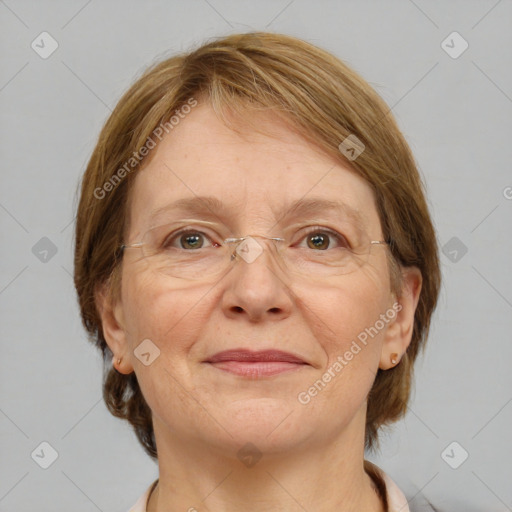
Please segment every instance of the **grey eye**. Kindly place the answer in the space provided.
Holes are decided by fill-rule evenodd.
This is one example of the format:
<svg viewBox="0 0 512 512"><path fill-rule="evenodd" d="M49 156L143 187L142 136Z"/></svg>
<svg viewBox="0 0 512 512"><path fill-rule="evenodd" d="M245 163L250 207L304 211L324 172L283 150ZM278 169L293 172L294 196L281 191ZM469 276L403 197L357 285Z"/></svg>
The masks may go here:
<svg viewBox="0 0 512 512"><path fill-rule="evenodd" d="M321 229L317 228L313 228L306 234L304 238L307 242L307 247L314 250L324 251L330 248L350 249L350 244L344 236L332 230L324 228Z"/></svg>
<svg viewBox="0 0 512 512"><path fill-rule="evenodd" d="M183 234L180 238L180 244L183 249L195 249L203 247L203 238L202 240L203 235L199 233L192 234Z"/></svg>
<svg viewBox="0 0 512 512"><path fill-rule="evenodd" d="M200 231L187 229L189 230L182 230L176 233L172 233L165 237L164 241L161 245L162 249L170 249L195 250L214 245L215 247L219 244L212 244L211 239L204 233Z"/></svg>

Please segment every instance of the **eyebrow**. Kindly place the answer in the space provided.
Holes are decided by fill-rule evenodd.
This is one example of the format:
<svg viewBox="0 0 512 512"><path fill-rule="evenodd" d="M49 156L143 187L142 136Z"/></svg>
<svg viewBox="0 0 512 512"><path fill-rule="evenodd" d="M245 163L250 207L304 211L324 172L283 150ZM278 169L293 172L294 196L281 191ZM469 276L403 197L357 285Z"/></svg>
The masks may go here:
<svg viewBox="0 0 512 512"><path fill-rule="evenodd" d="M274 212L280 223L287 218L301 218L328 212L334 213L351 220L359 230L364 230L364 225L363 218L360 212L345 203L328 199L316 197L312 197L305 199L299 199L288 205L283 206L280 211ZM179 211L193 216L196 215L209 220L219 220L233 218L233 211L225 204L217 198L213 196L196 196L191 198L183 198L163 207L156 209L151 212L149 220L153 224L157 218L172 212Z"/></svg>

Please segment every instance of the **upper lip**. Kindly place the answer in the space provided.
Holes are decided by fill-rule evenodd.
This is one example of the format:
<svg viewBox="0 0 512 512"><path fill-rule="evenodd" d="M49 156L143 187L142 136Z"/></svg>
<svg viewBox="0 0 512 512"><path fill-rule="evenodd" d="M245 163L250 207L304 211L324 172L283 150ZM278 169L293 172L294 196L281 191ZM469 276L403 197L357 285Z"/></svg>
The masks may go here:
<svg viewBox="0 0 512 512"><path fill-rule="evenodd" d="M254 362L286 362L303 364L307 364L303 359L290 353L277 350L252 351L248 349L241 348L219 352L209 358L206 362L211 363L227 361Z"/></svg>

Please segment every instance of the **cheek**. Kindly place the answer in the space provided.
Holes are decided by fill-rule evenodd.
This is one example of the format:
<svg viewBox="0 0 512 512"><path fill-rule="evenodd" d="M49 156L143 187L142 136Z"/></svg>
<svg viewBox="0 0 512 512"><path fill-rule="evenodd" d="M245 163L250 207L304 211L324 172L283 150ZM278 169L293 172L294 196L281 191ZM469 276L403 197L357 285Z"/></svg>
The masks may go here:
<svg viewBox="0 0 512 512"><path fill-rule="evenodd" d="M187 358L208 317L206 294L208 290L187 284L186 288L176 282L170 283L165 277L153 275L149 272L139 272L126 277L123 284L123 306L125 311L128 341L133 353L143 340L149 339L158 349L158 356L147 366L134 355L131 360L143 395L153 413L162 413L168 409L170 404L174 404L176 411L191 401L189 393L182 384L190 380L190 370L187 364Z"/></svg>
<svg viewBox="0 0 512 512"><path fill-rule="evenodd" d="M149 272L141 272L126 276L123 292L123 303L126 314L126 322L130 345L134 349L143 339L149 339L159 348L163 360L170 359L165 362L171 365L177 361L175 356L188 351L201 325L200 318L204 308L200 300L203 295L196 288L189 285L185 287L176 280Z"/></svg>
<svg viewBox="0 0 512 512"><path fill-rule="evenodd" d="M364 399L372 384L379 363L383 337L388 323L381 321L381 315L386 313L389 304L390 290L386 283L387 274L377 276L376 270L362 272L339 278L339 286L318 287L314 294L310 290L309 299L304 301L303 312L313 337L317 342L323 353L321 376L329 397L336 395L343 399L341 403L346 403L352 400L356 403ZM301 297L307 297L302 290Z"/></svg>
<svg viewBox="0 0 512 512"><path fill-rule="evenodd" d="M341 350L367 328L372 327L389 305L391 295L387 272L383 273L381 268L365 268L356 273L338 277L333 277L327 286L312 286L307 289L297 290L296 296L303 298L304 307L302 312L305 316L309 310L309 322L318 330L316 338L329 354L333 349Z"/></svg>

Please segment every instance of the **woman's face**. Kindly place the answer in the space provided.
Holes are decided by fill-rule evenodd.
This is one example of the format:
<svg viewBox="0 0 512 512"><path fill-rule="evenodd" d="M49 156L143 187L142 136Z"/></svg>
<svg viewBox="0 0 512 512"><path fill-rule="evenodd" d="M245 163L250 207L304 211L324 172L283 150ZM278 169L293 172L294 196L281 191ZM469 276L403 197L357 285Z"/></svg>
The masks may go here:
<svg viewBox="0 0 512 512"><path fill-rule="evenodd" d="M122 371L135 371L143 393L153 413L156 436L190 439L233 453L248 442L268 453L323 443L349 431L362 440L367 395L381 361L381 352L396 315L384 245L375 245L366 264L350 274L324 276L292 274L280 267L268 242L261 242L265 250L252 263L238 257L222 277L189 280L170 276L144 258L140 247L124 250L121 295L114 309L118 327L105 333L116 354L123 357ZM325 156L270 114L252 117L261 127L273 129L272 137L247 130L243 136L227 128L204 103L195 108L160 142L147 166L136 175L130 207L130 224L125 243L139 242L150 227L181 218L207 220L213 206L203 214L186 210L166 210L153 220L152 213L182 199L190 199L195 206L204 205L200 197L211 196L221 202L225 211L215 211L217 222L222 219L223 230L217 239L258 234L281 237L285 225L298 224L333 227L340 221L355 223L351 216L331 210L292 211L289 206L298 201L327 200L343 204L344 211L354 211L370 240L382 240L382 233L372 191L364 179ZM219 352L238 349L253 351L278 350L294 354L307 364L289 366L293 369L270 375L240 375L206 362ZM307 243L307 236L300 250L323 250Z"/></svg>

